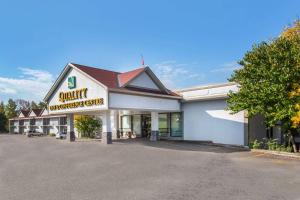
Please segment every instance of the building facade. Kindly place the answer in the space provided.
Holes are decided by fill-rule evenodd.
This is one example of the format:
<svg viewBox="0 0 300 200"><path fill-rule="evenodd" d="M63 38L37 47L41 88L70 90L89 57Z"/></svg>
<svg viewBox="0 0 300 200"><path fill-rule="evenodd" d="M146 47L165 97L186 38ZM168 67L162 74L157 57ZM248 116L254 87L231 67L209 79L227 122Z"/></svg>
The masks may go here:
<svg viewBox="0 0 300 200"><path fill-rule="evenodd" d="M66 115L49 115L47 109L34 109L30 110L21 110L18 116L18 117L9 120L10 133L19 134L24 134L29 132L30 131L47 134L55 134L58 132L66 132L67 130L67 122L66 124L67 119Z"/></svg>
<svg viewBox="0 0 300 200"><path fill-rule="evenodd" d="M154 141L158 139L202 141L236 145L248 145L249 133L248 120L244 111L232 115L227 109L226 101L229 91L238 91L238 87L235 83L218 84L200 87L196 87L173 91L168 90L148 67L143 67L124 73L116 72L77 64L69 63L65 67L44 99L48 105L48 109L40 111L22 111L18 117L10 120L10 132L15 133L23 133L30 130L39 131L45 133L56 133L63 130L69 134L74 133L76 137L81 137L74 125L74 117L83 115L91 116L101 121L102 125L101 133L103 142L110 143L110 139L121 138L144 137Z"/></svg>

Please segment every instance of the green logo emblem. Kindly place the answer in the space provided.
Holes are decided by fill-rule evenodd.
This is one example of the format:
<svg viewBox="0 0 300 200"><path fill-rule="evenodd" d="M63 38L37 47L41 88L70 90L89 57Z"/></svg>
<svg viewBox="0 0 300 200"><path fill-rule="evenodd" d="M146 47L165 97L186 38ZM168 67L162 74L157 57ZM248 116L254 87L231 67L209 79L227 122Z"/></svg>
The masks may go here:
<svg viewBox="0 0 300 200"><path fill-rule="evenodd" d="M68 87L69 89L73 89L76 88L76 77L74 76L70 77L68 77Z"/></svg>

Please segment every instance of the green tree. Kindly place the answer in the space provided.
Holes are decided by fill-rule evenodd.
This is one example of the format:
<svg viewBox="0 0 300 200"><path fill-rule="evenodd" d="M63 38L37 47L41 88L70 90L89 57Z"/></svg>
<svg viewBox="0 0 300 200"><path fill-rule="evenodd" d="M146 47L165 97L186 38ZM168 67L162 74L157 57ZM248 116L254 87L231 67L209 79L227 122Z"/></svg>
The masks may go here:
<svg viewBox="0 0 300 200"><path fill-rule="evenodd" d="M5 114L5 106L3 102L1 102L0 105L0 133L2 132L6 132L7 130L8 119L7 118Z"/></svg>
<svg viewBox="0 0 300 200"><path fill-rule="evenodd" d="M5 113L5 107L4 102L1 101L0 104L0 113Z"/></svg>
<svg viewBox="0 0 300 200"><path fill-rule="evenodd" d="M75 126L78 131L81 135L83 137L94 138L95 136L95 131L97 131L102 125L100 121L89 116L80 116L75 118Z"/></svg>
<svg viewBox="0 0 300 200"><path fill-rule="evenodd" d="M42 109L47 108L47 103L46 103L42 101L41 100L38 104L38 108Z"/></svg>
<svg viewBox="0 0 300 200"><path fill-rule="evenodd" d="M33 101L31 101L30 108L33 109L39 109L39 107L37 103Z"/></svg>
<svg viewBox="0 0 300 200"><path fill-rule="evenodd" d="M13 118L17 116L17 106L16 102L12 99L9 99L8 102L5 107L5 114L8 119Z"/></svg>
<svg viewBox="0 0 300 200"><path fill-rule="evenodd" d="M292 37L280 37L268 42L262 42L258 45L254 45L252 49L245 54L243 58L239 63L242 67L241 69L235 71L229 80L239 84L239 91L236 93L231 92L229 95L228 106L234 113L244 110L248 110L248 116L251 117L257 114L261 114L265 117L265 121L268 127L273 126L276 122L281 121L291 138L296 131L292 126L291 119L297 111L295 105L299 101L299 97L296 95L291 95L300 79L300 35L294 36Z"/></svg>

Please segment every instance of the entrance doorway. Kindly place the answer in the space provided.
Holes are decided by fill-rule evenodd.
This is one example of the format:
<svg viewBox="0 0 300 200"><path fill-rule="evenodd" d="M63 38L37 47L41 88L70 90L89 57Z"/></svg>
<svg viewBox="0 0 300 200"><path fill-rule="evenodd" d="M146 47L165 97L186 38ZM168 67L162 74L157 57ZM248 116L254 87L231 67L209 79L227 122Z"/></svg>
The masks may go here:
<svg viewBox="0 0 300 200"><path fill-rule="evenodd" d="M151 133L151 115L141 115L141 123L142 137L144 137L149 138Z"/></svg>

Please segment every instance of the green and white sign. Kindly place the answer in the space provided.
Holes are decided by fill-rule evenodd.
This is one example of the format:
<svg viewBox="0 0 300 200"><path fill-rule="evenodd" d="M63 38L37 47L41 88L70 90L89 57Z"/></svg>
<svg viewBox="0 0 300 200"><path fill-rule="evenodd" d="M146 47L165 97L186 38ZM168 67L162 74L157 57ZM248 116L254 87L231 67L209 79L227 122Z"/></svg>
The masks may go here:
<svg viewBox="0 0 300 200"><path fill-rule="evenodd" d="M69 89L73 89L76 88L76 77L74 76L70 76L72 77L68 77L68 87Z"/></svg>

